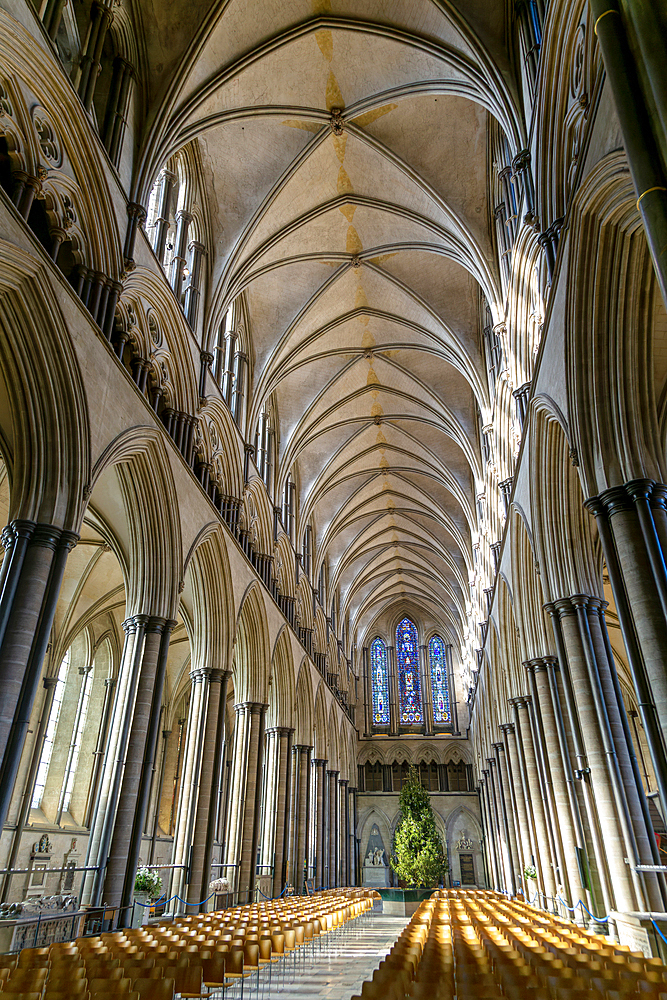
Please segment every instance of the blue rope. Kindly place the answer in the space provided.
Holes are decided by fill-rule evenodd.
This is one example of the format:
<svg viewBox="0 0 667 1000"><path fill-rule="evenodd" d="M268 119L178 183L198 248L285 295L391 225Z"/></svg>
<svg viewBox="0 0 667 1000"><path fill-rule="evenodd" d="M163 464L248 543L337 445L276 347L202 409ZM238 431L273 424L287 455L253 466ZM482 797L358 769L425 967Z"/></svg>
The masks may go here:
<svg viewBox="0 0 667 1000"><path fill-rule="evenodd" d="M565 907L568 911L573 913L576 912L576 904L575 907L569 907L565 901L559 896L557 896L558 901Z"/></svg>
<svg viewBox="0 0 667 1000"><path fill-rule="evenodd" d="M163 902L167 904L175 899L178 900L187 906L199 906L204 904L216 895L215 891L210 896L198 903L190 903L183 899L177 895L175 895L166 900L162 898L150 903L143 903L135 898L134 903L145 908L157 905L159 903Z"/></svg>
<svg viewBox="0 0 667 1000"><path fill-rule="evenodd" d="M603 923L607 923L609 918L609 914L604 918L598 918L593 915L586 907L580 899L576 905L581 907L593 920L601 924Z"/></svg>
<svg viewBox="0 0 667 1000"><path fill-rule="evenodd" d="M660 930L656 923L653 919L651 919L651 923L652 923L654 929L660 937L665 944L667 945L667 940Z"/></svg>
<svg viewBox="0 0 667 1000"><path fill-rule="evenodd" d="M283 896L287 889L287 884L279 895L274 897L265 895L261 889L257 886L258 891L264 898L268 900L275 899L279 899Z"/></svg>

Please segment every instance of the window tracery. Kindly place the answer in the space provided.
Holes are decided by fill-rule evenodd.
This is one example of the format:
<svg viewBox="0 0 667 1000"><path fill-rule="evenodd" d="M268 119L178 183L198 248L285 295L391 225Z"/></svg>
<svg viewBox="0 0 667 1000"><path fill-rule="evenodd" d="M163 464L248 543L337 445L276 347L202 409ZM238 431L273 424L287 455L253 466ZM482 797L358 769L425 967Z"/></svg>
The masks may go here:
<svg viewBox="0 0 667 1000"><path fill-rule="evenodd" d="M399 720L402 725L415 725L423 722L422 699L419 672L419 651L417 629L413 622L406 617L398 625L396 631L396 650L399 696Z"/></svg>
<svg viewBox="0 0 667 1000"><path fill-rule="evenodd" d="M375 726L389 725L390 720L389 711L389 696L386 646L380 638L376 638L371 644L370 651L370 658L372 682L373 720Z"/></svg>

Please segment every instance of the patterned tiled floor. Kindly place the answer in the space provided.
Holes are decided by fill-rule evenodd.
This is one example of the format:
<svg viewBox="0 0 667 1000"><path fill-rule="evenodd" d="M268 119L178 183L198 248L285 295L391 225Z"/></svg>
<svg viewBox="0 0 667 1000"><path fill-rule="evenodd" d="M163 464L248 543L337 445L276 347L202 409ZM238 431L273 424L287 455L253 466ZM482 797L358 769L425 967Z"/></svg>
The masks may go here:
<svg viewBox="0 0 667 1000"><path fill-rule="evenodd" d="M312 951L297 955L295 976L291 957L286 960L284 985L282 962L272 965L270 991L266 973L262 974L259 991L259 1000L305 1000L311 996L328 1000L348 1000L361 992L362 982L369 979L408 922L408 918L388 917L379 913L350 923L343 930L323 938L321 952L317 941ZM249 982L244 983L244 1000L254 1000L257 996L256 981L252 981L252 990Z"/></svg>

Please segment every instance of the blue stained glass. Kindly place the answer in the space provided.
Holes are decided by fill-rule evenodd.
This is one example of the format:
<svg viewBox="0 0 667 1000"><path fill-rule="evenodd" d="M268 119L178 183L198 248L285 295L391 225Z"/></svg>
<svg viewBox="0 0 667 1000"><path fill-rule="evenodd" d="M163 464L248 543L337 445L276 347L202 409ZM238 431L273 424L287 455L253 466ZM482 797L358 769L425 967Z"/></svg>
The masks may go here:
<svg viewBox="0 0 667 1000"><path fill-rule="evenodd" d="M431 638L428 648L433 702L433 716L435 725L449 724L451 720L445 650L445 645L442 639L436 635Z"/></svg>
<svg viewBox="0 0 667 1000"><path fill-rule="evenodd" d="M390 719L387 660L387 653L385 645L379 637L372 642L370 649L370 656L372 684L373 721L375 725L389 725Z"/></svg>
<svg viewBox="0 0 667 1000"><path fill-rule="evenodd" d="M411 725L423 723L419 660L419 653L417 629L413 622L406 618L398 624L396 631L396 651L398 671L398 677L400 712L400 723L404 725Z"/></svg>

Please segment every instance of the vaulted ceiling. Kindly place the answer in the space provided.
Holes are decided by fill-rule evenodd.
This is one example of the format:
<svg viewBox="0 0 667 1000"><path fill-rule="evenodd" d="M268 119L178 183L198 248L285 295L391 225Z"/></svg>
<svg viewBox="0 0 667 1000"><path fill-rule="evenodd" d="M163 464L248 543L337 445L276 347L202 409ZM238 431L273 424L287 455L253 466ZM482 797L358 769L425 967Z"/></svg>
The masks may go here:
<svg viewBox="0 0 667 1000"><path fill-rule="evenodd" d="M501 318L499 279L493 250L488 192L490 116L500 121L514 149L522 148L505 42L505 0L228 0L203 15L197 4L154 4L153 21L143 12L156 101L152 150L146 154L146 174L186 141L198 142L212 238L209 314L214 325L239 292L246 294L253 356L253 382L248 426L250 435L263 404L272 399L280 444L278 487L290 471L298 483L300 524L313 519L317 565L326 560L331 591L340 588L342 612L358 635L391 603L405 596L423 604L455 633L465 620L475 516L475 491L482 478L476 411L488 414L488 392L480 335L486 302L495 322Z"/></svg>

